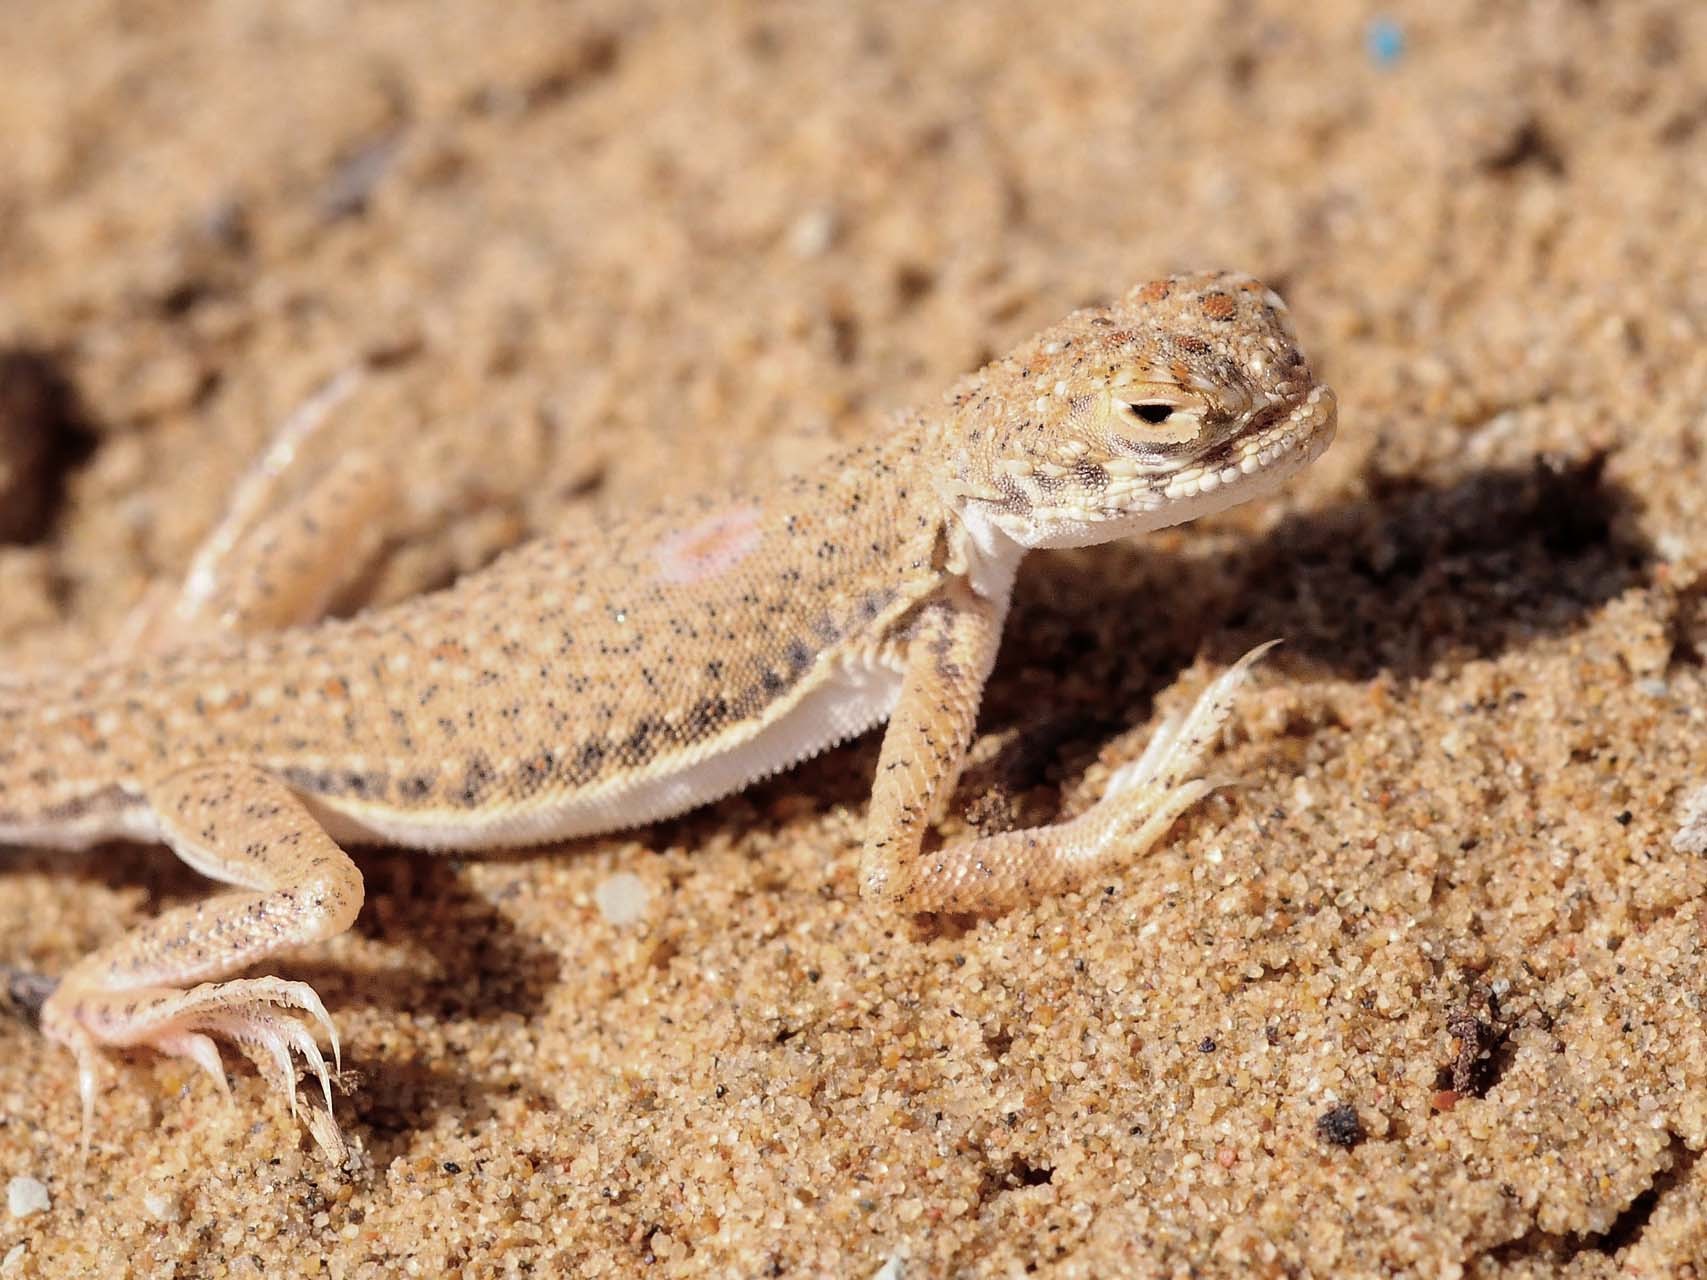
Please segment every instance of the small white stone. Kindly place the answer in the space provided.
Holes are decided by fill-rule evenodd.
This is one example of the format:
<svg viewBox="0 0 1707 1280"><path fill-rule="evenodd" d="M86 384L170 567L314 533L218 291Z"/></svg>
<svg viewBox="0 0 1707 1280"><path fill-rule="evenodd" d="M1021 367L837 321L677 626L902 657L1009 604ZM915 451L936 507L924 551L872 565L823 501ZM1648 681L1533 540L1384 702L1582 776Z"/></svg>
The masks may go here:
<svg viewBox="0 0 1707 1280"><path fill-rule="evenodd" d="M622 872L610 876L595 889L594 898L600 912L607 922L618 927L632 924L642 917L649 900L649 891L640 877L632 873Z"/></svg>
<svg viewBox="0 0 1707 1280"><path fill-rule="evenodd" d="M145 1193L143 1197L143 1205L148 1214L157 1221L171 1223L179 1221L182 1216L180 1205L176 1197L157 1191Z"/></svg>
<svg viewBox="0 0 1707 1280"><path fill-rule="evenodd" d="M48 1189L42 1182L32 1177L19 1175L11 1178L8 1185L8 1208L12 1218L23 1218L49 1209L51 1205Z"/></svg>
<svg viewBox="0 0 1707 1280"><path fill-rule="evenodd" d="M1681 824L1673 839L1673 848L1680 852L1700 854L1707 854L1707 785L1692 794L1685 802Z"/></svg>
<svg viewBox="0 0 1707 1280"><path fill-rule="evenodd" d="M839 228L835 213L828 208L819 208L803 214L795 221L788 234L789 247L796 256L803 259L809 259L821 256L835 244Z"/></svg>
<svg viewBox="0 0 1707 1280"><path fill-rule="evenodd" d="M21 1242L12 1247L0 1261L0 1274L12 1274L20 1271L27 1253L27 1245Z"/></svg>

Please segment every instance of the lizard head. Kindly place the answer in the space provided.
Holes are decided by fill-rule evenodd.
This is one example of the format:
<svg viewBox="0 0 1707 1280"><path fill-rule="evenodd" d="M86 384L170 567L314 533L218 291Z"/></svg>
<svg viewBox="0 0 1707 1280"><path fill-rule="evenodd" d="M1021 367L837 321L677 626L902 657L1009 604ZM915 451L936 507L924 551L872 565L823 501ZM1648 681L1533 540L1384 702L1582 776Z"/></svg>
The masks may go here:
<svg viewBox="0 0 1707 1280"><path fill-rule="evenodd" d="M1334 438L1336 401L1330 388L1315 381L1292 331L1285 304L1273 291L1246 275L1208 273L1173 277L1136 287L1110 306L1080 311L961 383L952 393L945 444L955 464L948 497L969 525L999 530L1024 548L1088 545L1179 522L1230 506L1269 489L1319 455Z"/></svg>

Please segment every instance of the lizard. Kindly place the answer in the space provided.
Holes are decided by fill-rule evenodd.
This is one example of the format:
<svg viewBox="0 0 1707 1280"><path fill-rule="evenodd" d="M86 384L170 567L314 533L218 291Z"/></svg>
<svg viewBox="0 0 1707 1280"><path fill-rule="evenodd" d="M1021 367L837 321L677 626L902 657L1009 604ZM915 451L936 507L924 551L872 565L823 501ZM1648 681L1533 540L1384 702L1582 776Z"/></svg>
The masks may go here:
<svg viewBox="0 0 1707 1280"><path fill-rule="evenodd" d="M318 1078L327 1108L316 1138L339 1142L320 1030L341 1070L336 1026L310 985L269 976L237 977L278 950L331 938L353 926L364 892L350 843L465 850L536 844L646 824L710 802L885 722L859 863L860 896L894 910L993 912L1069 887L1114 858L1140 856L1215 784L1198 775L1262 646L1227 668L1183 715L1165 720L1086 812L1050 825L945 841L932 837L961 774L1021 560L1031 550L1092 545L1189 520L1265 493L1320 455L1335 435L1336 396L1312 375L1280 296L1247 275L1203 273L1162 278L1070 316L955 384L940 405L895 416L886 431L786 480L636 511L590 532L551 530L438 591L347 618L318 617L352 540L386 516L387 470L353 461L264 517L260 501L311 423L288 428L197 560L175 612L136 633L129 650L87 666L0 679L0 843L77 850L111 838L162 842L198 872L235 890L168 910L74 963L39 1009L42 1031L75 1059L87 1144L99 1062L109 1049L146 1048L190 1059L228 1092L219 1041L245 1046L296 1111L296 1054Z"/></svg>

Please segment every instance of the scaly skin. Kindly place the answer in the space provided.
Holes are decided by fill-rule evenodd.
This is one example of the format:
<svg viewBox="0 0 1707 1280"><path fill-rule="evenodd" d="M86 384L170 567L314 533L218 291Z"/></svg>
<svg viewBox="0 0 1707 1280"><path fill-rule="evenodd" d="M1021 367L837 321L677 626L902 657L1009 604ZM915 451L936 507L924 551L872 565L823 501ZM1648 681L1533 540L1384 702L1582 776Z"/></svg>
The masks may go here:
<svg viewBox="0 0 1707 1280"><path fill-rule="evenodd" d="M1203 274L1146 284L1110 307L1079 312L957 385L944 407L902 418L885 437L760 491L704 498L616 523L592 538L543 537L445 591L350 620L267 630L315 614L349 531L388 509L384 471L352 458L318 494L222 536L216 585L204 573L170 619L138 628L136 657L0 686L0 841L74 848L116 835L163 840L199 870L243 890L170 912L76 965L43 1008L44 1030L77 1054L87 1115L100 1048L141 1045L192 1057L224 1085L216 1038L256 1045L294 1099L293 1051L325 1082L325 1062L294 1010L331 1025L309 988L269 978L221 981L279 948L336 935L355 919L363 888L339 840L469 849L545 841L634 825L700 805L887 720L861 875L867 897L905 909L997 909L1069 884L1112 856L1137 856L1209 787L1194 775L1227 716L1249 658L1231 669L1082 815L1059 825L931 848L928 830L956 786L1022 554L1033 548L1087 545L1187 520L1264 492L1320 454L1334 435L1334 396L1312 378L1277 297L1249 277ZM337 1129L324 1118L315 1134L335 1148Z"/></svg>

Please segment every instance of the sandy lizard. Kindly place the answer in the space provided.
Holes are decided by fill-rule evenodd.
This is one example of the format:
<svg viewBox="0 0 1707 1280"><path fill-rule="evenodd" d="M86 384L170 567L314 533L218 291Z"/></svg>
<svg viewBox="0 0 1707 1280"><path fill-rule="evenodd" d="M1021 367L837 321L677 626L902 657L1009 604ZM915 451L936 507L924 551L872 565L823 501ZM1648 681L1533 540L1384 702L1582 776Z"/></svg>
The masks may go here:
<svg viewBox="0 0 1707 1280"><path fill-rule="evenodd" d="M898 418L887 432L799 476L743 493L705 497L612 523L595 538L548 534L439 592L348 619L313 622L352 536L383 519L386 485L380 469L352 464L270 516L258 512L253 484L197 563L173 624L134 641L135 654L60 673L0 679L0 842L75 849L115 837L164 842L196 870L239 890L168 911L75 964L41 1008L44 1032L76 1055L86 1132L101 1049L143 1046L195 1060L224 1089L219 1039L248 1044L295 1104L294 1053L319 1077L329 1109L316 1135L336 1138L326 1064L311 1025L338 1043L325 1007L305 983L231 976L282 948L331 937L352 926L364 892L343 844L374 842L443 850L524 845L643 824L704 804L886 721L859 873L866 898L905 910L998 909L1070 884L1110 858L1140 854L1211 786L1197 775L1254 652L1225 672L1078 816L1050 826L941 843L929 831L956 787L1022 555L1033 549L1088 545L1187 520L1260 494L1319 455L1335 433L1335 396L1312 376L1279 297L1249 276L1206 274L1158 280L1070 317L955 385L943 405ZM260 474L272 477L295 447L289 431Z"/></svg>

